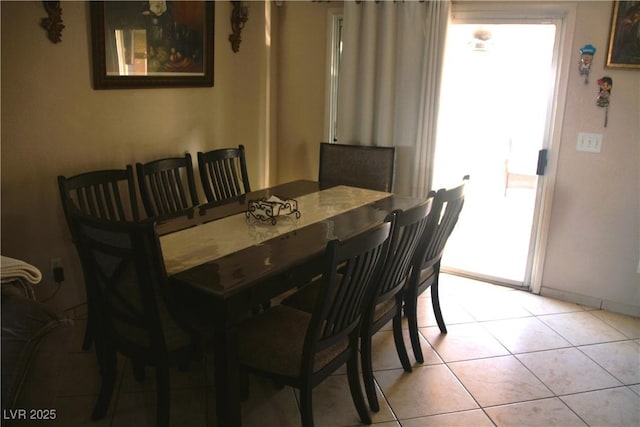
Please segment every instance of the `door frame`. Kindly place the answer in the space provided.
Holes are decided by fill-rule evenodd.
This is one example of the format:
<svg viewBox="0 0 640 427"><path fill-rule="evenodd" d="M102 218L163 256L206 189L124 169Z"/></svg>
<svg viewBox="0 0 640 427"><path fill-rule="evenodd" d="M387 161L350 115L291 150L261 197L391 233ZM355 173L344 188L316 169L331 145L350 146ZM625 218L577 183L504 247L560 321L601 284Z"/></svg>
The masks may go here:
<svg viewBox="0 0 640 427"><path fill-rule="evenodd" d="M329 142L336 142L336 127L337 117L338 85L341 54L338 43L341 39L341 34L343 18L344 13L343 8L329 8L327 11L327 52L326 56L327 60L327 68L325 86L325 96L324 141Z"/></svg>
<svg viewBox="0 0 640 427"><path fill-rule="evenodd" d="M569 74L573 69L575 55L571 54L576 17L577 4L566 2L543 3L535 2L528 3L520 2L510 3L494 2L460 2L452 4L451 22L461 23L482 19L490 19L496 23L529 20L537 20L557 24L556 44L554 48L553 66L556 71L552 93L549 99L548 118L549 125L542 146L548 149L548 161L545 175L537 189L537 200L533 226L527 270L525 274L525 285L529 282L529 290L538 295L541 291L552 205L558 164L558 154L561 142L564 115L568 86Z"/></svg>

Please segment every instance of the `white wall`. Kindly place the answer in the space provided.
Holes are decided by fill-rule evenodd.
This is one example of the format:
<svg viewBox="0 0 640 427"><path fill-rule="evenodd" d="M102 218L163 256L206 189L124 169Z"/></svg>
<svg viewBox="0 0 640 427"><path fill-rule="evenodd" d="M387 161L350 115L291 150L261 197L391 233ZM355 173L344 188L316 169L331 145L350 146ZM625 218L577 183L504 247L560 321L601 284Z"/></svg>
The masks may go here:
<svg viewBox="0 0 640 427"><path fill-rule="evenodd" d="M287 2L281 7L275 7L274 12L278 19L279 36L276 42L279 55L278 62L279 72L277 77L278 85L278 161L277 176L279 181L283 182L301 178L316 180L318 176L319 144L323 139L324 130L325 98L327 23L327 9L336 6L336 2L330 3Z"/></svg>
<svg viewBox="0 0 640 427"><path fill-rule="evenodd" d="M41 269L45 277L36 290L40 298L46 298L55 290L48 266L51 258L62 258L66 277L53 303L64 309L85 301L79 264L61 208L56 181L56 175L69 176L94 169L122 168L126 165L189 152L194 156L197 151L245 144L251 184L257 188L264 187L266 173L270 166L265 159L270 135L265 132L267 119L267 58L264 3L249 3L250 20L243 31L240 52L233 53L229 44L231 4L227 1L215 4L214 88L114 90L92 90L89 8L87 2L61 2L64 27L61 43L52 44L38 24L46 15L41 2L1 1L1 80L2 106L1 129L2 254L27 261Z"/></svg>
<svg viewBox="0 0 640 427"><path fill-rule="evenodd" d="M54 303L63 309L85 301L78 261L63 216L56 185L57 174L69 175L105 167L122 167L128 163L199 150L246 144L252 184L255 188L288 180L317 177L318 145L323 136L327 9L340 3L286 2L281 8L260 2L248 2L250 17L243 31L240 52L234 55L228 43L230 2L216 2L215 84L213 88L94 91L91 87L89 6L84 2L62 2L64 25L61 44L51 44L38 22L46 15L41 2L1 2L1 140L2 254L26 260L41 268L46 276L37 293L46 297L54 288L49 272L49 258L62 257L67 277ZM578 12L571 54L577 70L569 77L565 109L541 292L640 315L640 276L637 272L640 248L640 71L604 69L612 2L574 2ZM603 128L603 111L594 106L597 93L596 79L607 74L614 79L608 128ZM603 152L596 155L575 152L577 132L603 133ZM578 75L579 48L589 42L597 47L590 86Z"/></svg>
<svg viewBox="0 0 640 427"><path fill-rule="evenodd" d="M576 71L569 76L567 94L547 250L544 269L542 293L640 316L640 275L637 270L640 250L640 70L605 68L612 2L578 2L576 25L571 53L574 57ZM604 110L596 106L598 91L597 79L609 75L613 80L608 126L604 128ZM584 84L584 77L578 73L579 49L590 42L598 49L595 55L589 84ZM578 132L603 134L602 153L596 154L575 151Z"/></svg>

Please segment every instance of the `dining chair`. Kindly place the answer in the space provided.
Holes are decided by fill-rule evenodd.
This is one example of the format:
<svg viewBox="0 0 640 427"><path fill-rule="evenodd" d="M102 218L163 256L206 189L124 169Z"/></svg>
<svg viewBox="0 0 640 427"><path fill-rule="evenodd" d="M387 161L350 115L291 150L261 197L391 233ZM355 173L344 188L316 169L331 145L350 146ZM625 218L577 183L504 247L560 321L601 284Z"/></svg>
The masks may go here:
<svg viewBox="0 0 640 427"><path fill-rule="evenodd" d="M361 327L361 363L366 394L371 410L377 413L380 409L374 382L372 360L372 339L374 334L391 321L396 350L400 361L405 372L411 372L412 368L407 353L403 336L402 321L402 311L405 287L408 282L415 255L421 241L427 222L433 199L429 198L423 203L407 210L400 210L394 211L395 218L386 218L392 223L392 227L388 253L379 280L374 284L371 298L364 307L364 315Z"/></svg>
<svg viewBox="0 0 640 427"><path fill-rule="evenodd" d="M218 149L206 152L198 152L197 156L201 181L208 203L229 199L247 193L251 191L246 164L245 149L243 145L239 145L238 148L226 148Z"/></svg>
<svg viewBox="0 0 640 427"><path fill-rule="evenodd" d="M136 171L141 198L146 212L149 217L156 217L174 213L189 209L199 204L191 156L187 153L182 157L173 157L160 159L143 164L136 162Z"/></svg>
<svg viewBox="0 0 640 427"><path fill-rule="evenodd" d="M421 241L434 198L430 198L410 209L393 211L385 218L385 222L392 224L388 252L379 279L371 285L373 289L369 299L364 305L360 339L361 363L366 394L371 409L375 412L380 411L375 389L372 364L372 336L392 320L394 340L397 353L403 368L407 373L412 371L403 337L402 326L402 310L404 298L404 290L409 278L415 255ZM315 281L304 286L299 290L283 299L282 304L307 312L312 312L322 283Z"/></svg>
<svg viewBox="0 0 640 427"><path fill-rule="evenodd" d="M84 173L69 177L58 176L58 185L63 208L66 219L69 215L68 210L70 205L74 205L77 209L86 214L99 218L117 221L132 220L139 220L139 215L133 170L132 166L127 165L125 169L118 169L98 170Z"/></svg>
<svg viewBox="0 0 640 427"><path fill-rule="evenodd" d="M84 173L69 177L57 176L58 185L63 211L74 240L73 231L70 221L70 211L74 209L91 216L115 221L138 220L139 216L134 176L132 166L127 165L125 169L98 170ZM87 324L82 349L86 351L90 349L95 339L94 322L93 298L89 288L85 286L87 293Z"/></svg>
<svg viewBox="0 0 640 427"><path fill-rule="evenodd" d="M288 385L300 389L300 408L302 425L306 427L313 426L312 389L346 363L348 381L352 398L362 423L371 424L371 419L361 389L358 370L358 346L362 307L371 291L370 285L376 281L386 255L391 224L383 223L372 230L344 241L333 240L328 243L324 254L322 282L314 307L311 313L280 304L248 319L238 327L239 360L248 371L271 378L278 384Z"/></svg>
<svg viewBox="0 0 640 427"><path fill-rule="evenodd" d="M77 237L76 241L87 283L96 297L96 323L102 342L102 361L100 368L102 379L98 398L92 414L93 420L102 419L107 412L116 380L116 357L118 353L147 366L155 367L156 391L156 414L158 426L168 426L170 414L170 367L176 365L183 368L200 352L200 336L196 325L187 321L170 290L161 252L159 241L153 222L120 222L106 221L78 213L71 213L71 220Z"/></svg>
<svg viewBox="0 0 640 427"><path fill-rule="evenodd" d="M455 227L464 204L466 186L470 178L466 174L461 185L451 189L440 189L429 194L434 197L433 204L420 246L414 262L405 295L404 311L408 321L410 339L416 360L420 363L424 362L419 340L417 320L417 310L418 296L431 286L431 297L434 314L441 333L448 333L442 315L439 298L439 279L441 259L448 239Z"/></svg>
<svg viewBox="0 0 640 427"><path fill-rule="evenodd" d="M321 142L320 147L319 174L319 181L321 188L328 188L338 185L346 185L380 191L391 192L393 187L395 166L395 147L369 146L331 143Z"/></svg>

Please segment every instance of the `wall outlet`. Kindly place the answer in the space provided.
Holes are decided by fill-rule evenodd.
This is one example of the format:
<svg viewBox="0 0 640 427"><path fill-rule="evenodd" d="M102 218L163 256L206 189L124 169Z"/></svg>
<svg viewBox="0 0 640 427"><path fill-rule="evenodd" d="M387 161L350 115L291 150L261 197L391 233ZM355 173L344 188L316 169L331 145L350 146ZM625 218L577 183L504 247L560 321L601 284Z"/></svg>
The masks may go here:
<svg viewBox="0 0 640 427"><path fill-rule="evenodd" d="M53 279L56 283L60 283L65 280L64 279L64 272L62 264L62 259L60 258L52 258L50 261L51 272Z"/></svg>
<svg viewBox="0 0 640 427"><path fill-rule="evenodd" d="M577 151L597 153L601 152L602 146L602 134L583 133L579 133L578 136L577 147Z"/></svg>

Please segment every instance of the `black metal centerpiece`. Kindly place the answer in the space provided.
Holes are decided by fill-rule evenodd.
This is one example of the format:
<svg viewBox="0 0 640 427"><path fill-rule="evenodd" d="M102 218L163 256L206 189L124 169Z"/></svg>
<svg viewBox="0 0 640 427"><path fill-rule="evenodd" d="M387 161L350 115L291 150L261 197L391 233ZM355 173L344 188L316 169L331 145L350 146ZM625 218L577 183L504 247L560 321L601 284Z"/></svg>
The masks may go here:
<svg viewBox="0 0 640 427"><path fill-rule="evenodd" d="M301 214L298 209L298 204L296 200L283 198L276 195L273 195L267 199L264 198L256 200L249 201L246 213L247 218L252 217L261 221L270 221L272 225L275 225L279 216L289 215L293 215L297 218L300 218Z"/></svg>

